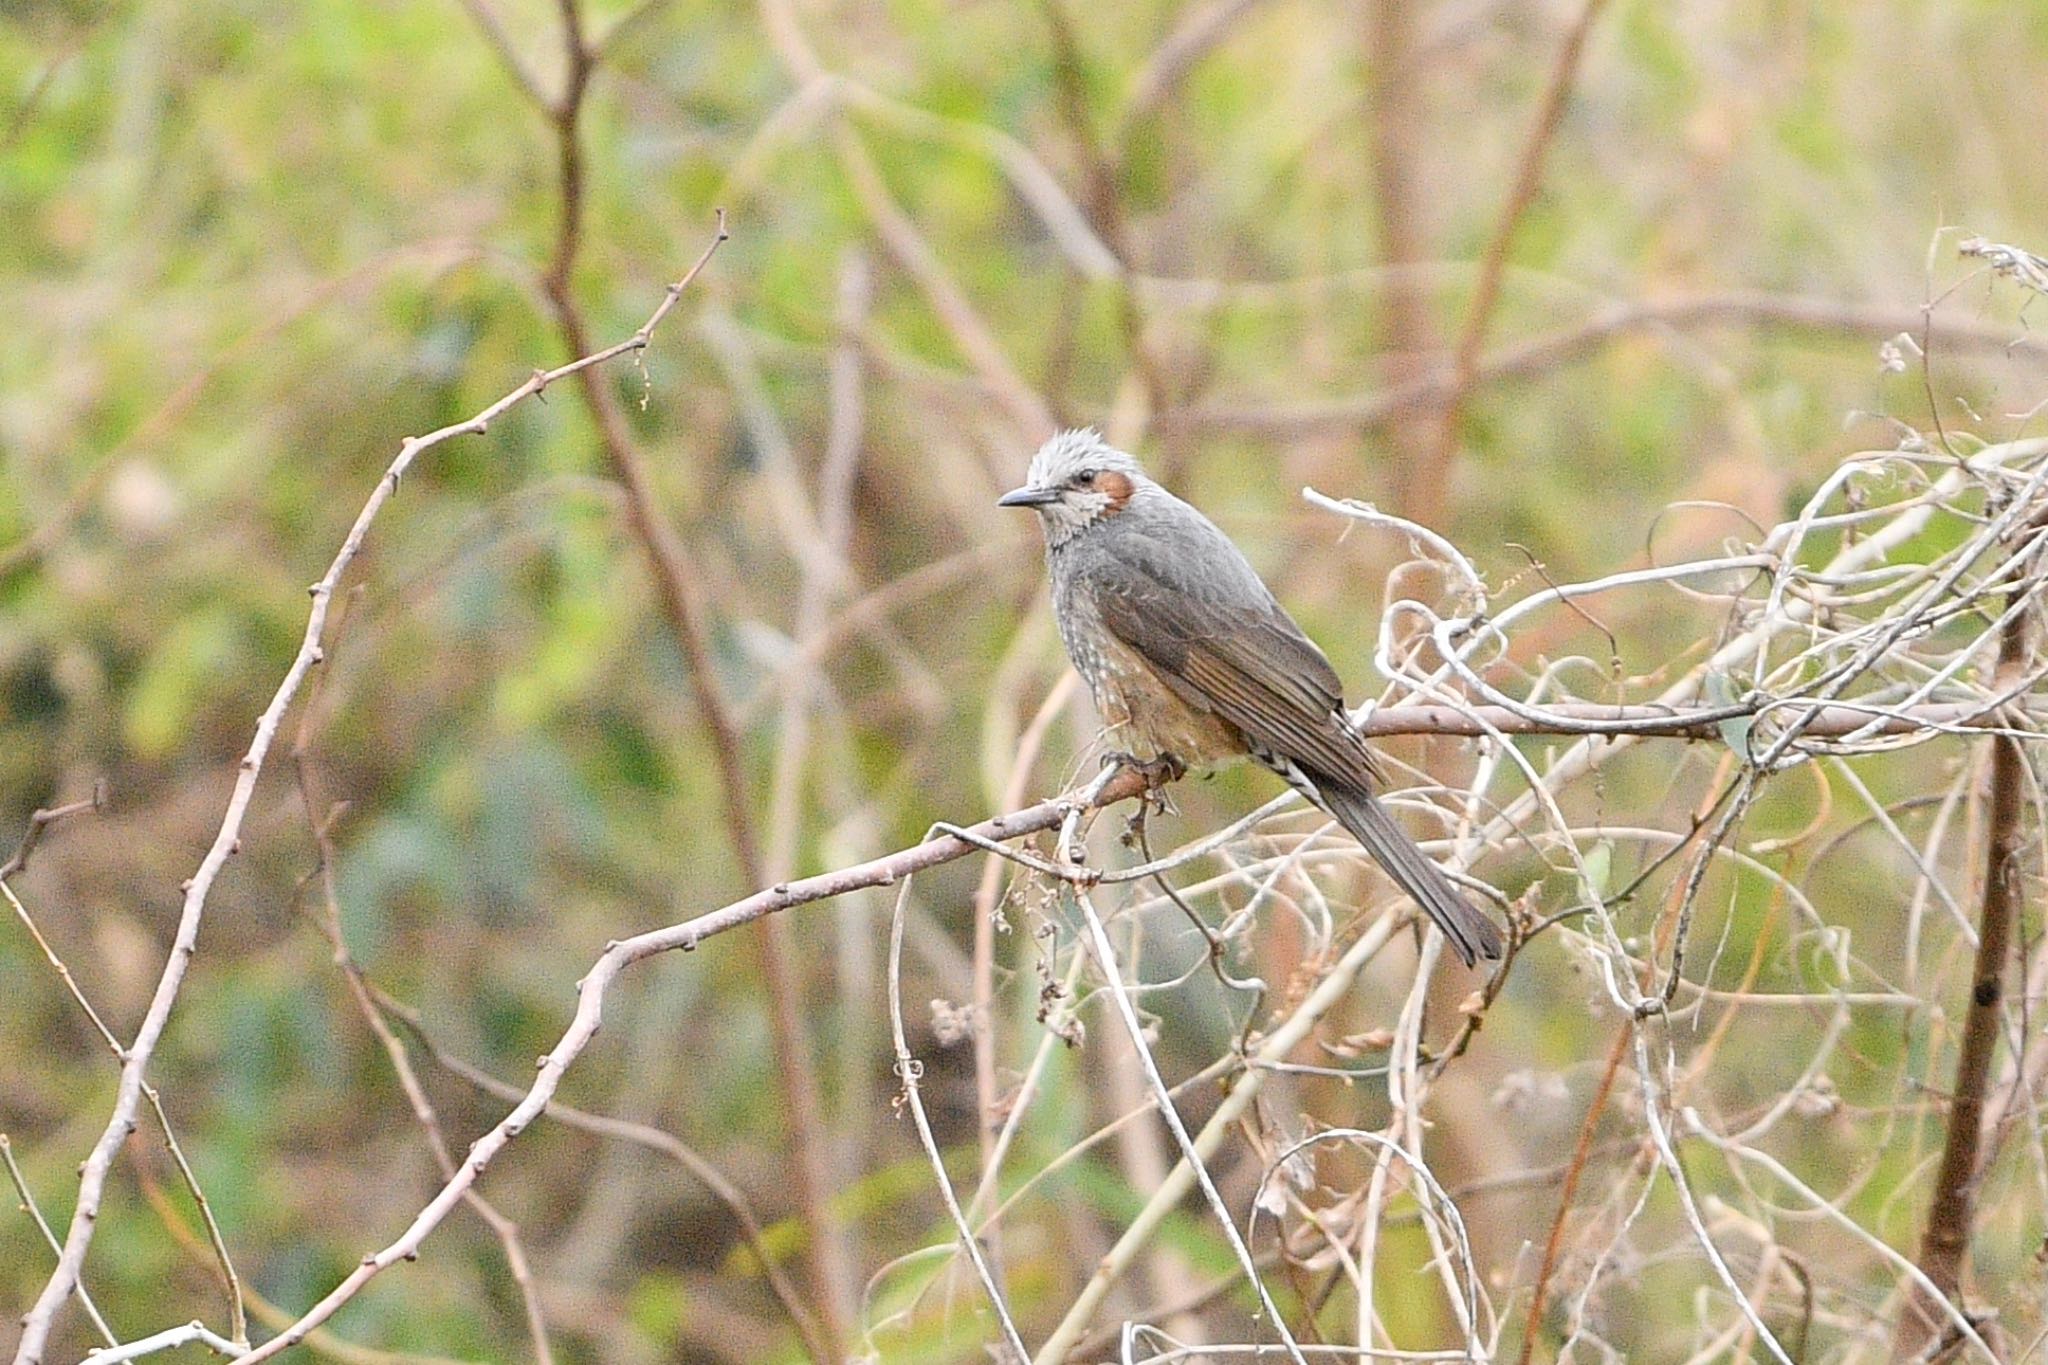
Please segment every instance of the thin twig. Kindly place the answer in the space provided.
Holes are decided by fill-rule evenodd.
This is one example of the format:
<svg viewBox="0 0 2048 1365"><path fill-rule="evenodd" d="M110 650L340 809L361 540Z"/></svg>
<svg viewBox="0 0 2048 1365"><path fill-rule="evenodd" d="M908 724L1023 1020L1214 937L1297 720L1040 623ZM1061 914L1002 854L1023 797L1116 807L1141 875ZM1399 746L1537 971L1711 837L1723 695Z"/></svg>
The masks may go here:
<svg viewBox="0 0 2048 1365"><path fill-rule="evenodd" d="M972 903L974 919L972 1001L974 1024L973 1038L982 1182L975 1199L993 1187L1002 1148L997 1132L998 1096L995 1013L995 944L998 910L997 898L1006 862L993 856L985 861ZM1069 669L1050 690L1019 738L1003 788L1002 804L1009 807L1021 801L1035 769L1040 747L1056 716L1069 700L1079 679ZM993 1229L988 1235L996 1258L1000 1262L1000 1243Z"/></svg>
<svg viewBox="0 0 2048 1365"><path fill-rule="evenodd" d="M0 867L0 882L4 882L26 868L30 856L50 826L70 816L104 810L106 802L105 783L95 782L94 791L90 797L49 808L38 809L31 814L28 825L14 853Z"/></svg>
<svg viewBox="0 0 2048 1365"><path fill-rule="evenodd" d="M1111 142L1120 160L1129 154L1128 142L1139 127L1169 99L1204 56L1228 38L1231 29L1264 0L1208 0L1202 5L1177 15L1177 25L1147 58L1130 82Z"/></svg>
<svg viewBox="0 0 2048 1365"><path fill-rule="evenodd" d="M1598 1083L1588 1104L1573 1151L1565 1167L1564 1181L1533 1285L1517 1365L1529 1365L1548 1306L1548 1288L1560 1257L1567 1220L1574 1207L1578 1185L1591 1154L1595 1135L1635 1025L1633 1019L1624 1019L1617 1029Z"/></svg>
<svg viewBox="0 0 2048 1365"><path fill-rule="evenodd" d="M383 1050L443 1179L453 1176L456 1163L437 1112L420 1081L409 1054L370 993L362 969L347 946L337 891L333 826L345 805L324 811L315 796L309 748L314 706L312 699L303 711L292 755L301 801L318 858L313 877L320 889L322 912L316 919L357 1010ZM553 1365L554 1358L538 1289L517 1224L473 1189L465 1199L497 1238L520 1298L537 1365Z"/></svg>
<svg viewBox="0 0 2048 1365"><path fill-rule="evenodd" d="M1357 975L1396 934L1398 917L1381 916L1325 973L1299 1007L1262 1041L1244 1073L1191 1142L1193 1156L1206 1162L1260 1094L1271 1066L1283 1060L1348 992ZM1184 1157L1130 1223L1033 1359L1034 1365L1062 1365L1110 1292L1139 1251L1195 1186L1195 1170Z"/></svg>
<svg viewBox="0 0 2048 1365"><path fill-rule="evenodd" d="M1593 354L1610 341L1630 335L1717 326L1766 326L1877 340L1920 326L1918 310L1832 300L1736 291L1614 303L1580 323L1504 347L1476 363L1466 394L1479 385L1541 377ZM1445 367L1407 383L1354 396L1300 401L1217 401L1157 413L1153 423L1161 432L1252 433L1276 440L1339 431L1371 429L1414 413L1440 409L1456 385L1455 371ZM1958 320L1944 332L1949 347L2002 360L2048 359L2048 346L2015 334L2013 326Z"/></svg>
<svg viewBox="0 0 2048 1365"><path fill-rule="evenodd" d="M505 72L534 103L546 107L555 103L544 90L538 78L518 51L503 23L489 0L462 0L463 4Z"/></svg>
<svg viewBox="0 0 2048 1365"><path fill-rule="evenodd" d="M1434 489L1426 501L1403 508L1420 521L1435 521L1458 442L1464 399L1473 382L1482 346L1496 305L1510 245L1539 188L1546 155L1558 129L1575 82L1588 35L1606 0L1586 0L1560 47L1517 164L1516 178L1481 259L1480 275L1454 350L1451 387L1445 398L1437 440L1432 452L1424 460L1422 481L1409 485L1417 490Z"/></svg>
<svg viewBox="0 0 2048 1365"><path fill-rule="evenodd" d="M21 1206L35 1225L52 1253L61 1253L61 1245L40 1208L14 1155L9 1135L0 1131L0 1164L4 1164L10 1181L21 1202ZM83 1311L104 1343L109 1346L115 1345L118 1339L81 1281L76 1290Z"/></svg>
<svg viewBox="0 0 2048 1365"><path fill-rule="evenodd" d="M905 1035L901 975L902 946L911 882L906 876L898 889L891 921L887 978L888 1002L894 1050L894 1068L901 1098L911 1110L920 1141L958 1238L986 1293L1000 1325L1006 1347L1020 1363L1028 1354L987 1256L961 1208L921 1096L922 1062L911 1052Z"/></svg>
<svg viewBox="0 0 2048 1365"><path fill-rule="evenodd" d="M243 1288L212 1207L179 1143L157 1089L144 1080L141 1090L183 1181L201 1215L229 1308L231 1338L247 1343ZM20 920L117 1062L122 1058L122 1045L82 990L73 973L43 933L10 885L0 878L0 890Z"/></svg>

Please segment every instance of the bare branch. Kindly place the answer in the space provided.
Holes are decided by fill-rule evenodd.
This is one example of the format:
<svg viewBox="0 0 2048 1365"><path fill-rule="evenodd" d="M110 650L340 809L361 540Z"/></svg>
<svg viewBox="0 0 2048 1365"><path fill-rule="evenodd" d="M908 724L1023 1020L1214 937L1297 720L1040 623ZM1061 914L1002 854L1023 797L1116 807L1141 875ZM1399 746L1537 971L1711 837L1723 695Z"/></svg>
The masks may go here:
<svg viewBox="0 0 2048 1365"><path fill-rule="evenodd" d="M1740 291L1612 304L1585 322L1500 349L1476 363L1468 386L1541 376L1587 356L1617 337L1666 329L1759 325L1869 338L1872 343L1922 325L1918 310ZM1332 430L1371 429L1407 415L1441 407L1456 386L1455 372L1446 367L1409 383L1358 396L1303 401L1219 402L1158 413L1156 424L1163 430L1255 432L1275 439ZM2036 340L2016 337L2012 326L1961 320L1943 327L1944 341L1956 350L2006 359L2033 359L2048 367L2048 347Z"/></svg>
<svg viewBox="0 0 2048 1365"><path fill-rule="evenodd" d="M2006 1023L2003 1007L2019 917L2024 907L2023 870L2031 846L2023 824L2026 759L2017 738L2002 735L1992 740L1988 825L1975 962L1950 1101L1942 1160L1929 1199L1929 1211L1918 1258L1932 1292L1947 1301L1955 1298L1974 1233L1979 1189L1979 1155L1991 1062ZM2016 610L2009 612L2000 633L1997 672L2007 683L2026 673L2031 649L2031 597L2040 587L2036 580L2015 595ZM1938 1315L1923 1298L1915 1298L1900 1315L1898 1340L1902 1354L1918 1351L1938 1331Z"/></svg>
<svg viewBox="0 0 2048 1365"><path fill-rule="evenodd" d="M565 1072L598 1032L606 991L624 968L670 950L692 951L711 938L795 906L812 903L870 887L894 885L908 875L969 855L978 845L952 836L942 836L848 868L776 885L691 920L611 944L578 985L578 1008L565 1034L541 1060L536 1080L509 1114L471 1146L461 1167L397 1240L365 1258L351 1274L281 1334L240 1358L244 1365L254 1365L297 1344L391 1266L416 1257L427 1236L440 1225L504 1147L544 1113ZM1076 810L1075 798L1062 797L980 823L970 831L979 838L1005 841L1053 828ZM1144 778L1128 770L1116 772L1096 798L1103 805L1131 798L1144 790Z"/></svg>
<svg viewBox="0 0 2048 1365"><path fill-rule="evenodd" d="M506 73L532 103L543 109L554 108L556 101L546 93L539 80L517 48L489 0L460 0Z"/></svg>
<svg viewBox="0 0 2048 1365"><path fill-rule="evenodd" d="M96 782L91 797L53 807L34 811L15 851L0 867L0 883L25 869L34 849L50 826L72 815L103 810L106 803L105 782Z"/></svg>
<svg viewBox="0 0 2048 1365"><path fill-rule="evenodd" d="M9 1180L26 1211L53 1254L61 1254L61 1245L44 1215L14 1155L11 1140L6 1133L0 1131L0 1164L4 1164ZM77 1287L77 1294L82 1308L103 1342L110 1347L116 1345L118 1339L81 1281ZM6 890L11 900L12 893L0 880L0 890Z"/></svg>

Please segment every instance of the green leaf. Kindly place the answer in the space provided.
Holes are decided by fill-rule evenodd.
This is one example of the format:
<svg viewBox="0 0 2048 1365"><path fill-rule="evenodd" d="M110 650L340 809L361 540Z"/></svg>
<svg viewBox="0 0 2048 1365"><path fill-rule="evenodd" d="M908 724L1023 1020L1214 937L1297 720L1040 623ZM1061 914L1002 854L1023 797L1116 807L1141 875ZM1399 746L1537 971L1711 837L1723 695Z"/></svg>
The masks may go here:
<svg viewBox="0 0 2048 1365"><path fill-rule="evenodd" d="M1723 741L1736 755L1747 763L1750 757L1750 739L1754 724L1754 716L1745 715L1722 720L1718 726ZM1733 705L1740 700L1727 674L1717 671L1708 673L1705 680L1705 692L1710 705L1717 708Z"/></svg>

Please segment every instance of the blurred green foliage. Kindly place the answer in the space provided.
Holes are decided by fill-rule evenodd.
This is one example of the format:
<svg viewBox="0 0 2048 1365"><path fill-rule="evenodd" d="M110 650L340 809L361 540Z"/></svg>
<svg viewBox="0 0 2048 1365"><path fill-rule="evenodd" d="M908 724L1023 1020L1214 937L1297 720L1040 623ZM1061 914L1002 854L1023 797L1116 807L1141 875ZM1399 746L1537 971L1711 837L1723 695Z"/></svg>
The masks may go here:
<svg viewBox="0 0 2048 1365"><path fill-rule="evenodd" d="M1461 325L1566 8L1416 2L1413 216L1428 256L1387 271L1374 192L1370 6L1302 0L1243 4L1149 108L1129 104L1200 5L1065 6L1082 65L1065 88L1044 7L910 0L796 5L804 36L847 87L804 90L752 6L601 2L584 19L608 45L584 114L584 248L571 284L601 340L629 335L729 212L735 234L644 357L605 371L693 563L759 820L792 782L791 872L867 857L987 807L1023 728L1059 675L1030 527L992 507L1031 447L847 165L842 128L1016 371L1063 420L1107 423L1234 533L1364 698L1386 573L1406 549L1306 507L1299 488L1384 500L1434 430L1428 419L1283 421L1295 407L1378 392L1395 352L1436 358ZM562 211L553 136L457 0L11 0L0 29L0 845L38 808L109 782L111 809L58 827L15 885L102 1012L132 1030L250 729L298 643L306 596L402 438L464 418L565 352L542 287ZM236 861L214 895L197 964L153 1073L250 1287L296 1312L399 1230L440 1182L417 1127L322 938L313 822L334 818L340 924L355 958L453 1054L521 1085L568 1017L572 984L605 942L742 895L701 714L583 398L567 384L422 462L384 513L343 593L326 667L286 724ZM2026 330L2011 296L1972 281L1942 314L1979 333L1935 350L1929 374L1881 374L1875 347L1964 271L1928 243L1947 224L2021 242L2048 220L2048 12L2035 5L1619 1L1596 29L1534 203L1514 236L1489 352L1573 330L1615 304L1766 292L1838 315L1795 326L1752 312L1622 326L1471 394L1442 483L1442 526L1502 589L1708 551L1794 509L1843 452L1895 439L1880 413L1995 433L2045 392L2039 356L1981 333ZM677 1133L729 1173L796 1274L807 1235L788 1175L792 1142L825 1147L884 1358L976 1361L989 1334L966 1278L915 1252L951 1237L907 1123L894 1118L879 963L887 899L797 911L798 975L828 1131L790 1132L753 956L734 939L629 974L564 1097ZM720 1204L671 1162L543 1123L494 1166L485 1190L525 1231L561 1353L575 1359L781 1362L801 1349ZM1556 949L1525 961L1438 1112L1445 1178L1554 1166L1568 1152L1610 1032L1583 963ZM1858 1013L1830 1083L1841 1100L1780 1155L1897 1246L1911 1246L1939 1116L1904 1103L1944 1084L1953 1042L1933 1012ZM26 935L0 922L0 1115L44 1212L61 1225L113 1071ZM359 1346L471 1359L518 1357L523 1312L489 1230L461 1216L331 1324ZM221 1312L209 1263L168 1235L144 1183L192 1215L148 1125L115 1178L86 1282L124 1335ZM1075 1158L1005 1225L1007 1271L1030 1336L1043 1331L1144 1195L1116 1143ZM1758 839L1824 825L1789 860L1877 973L1916 979L1894 932L1904 870L1891 848L1792 776L1751 817ZM872 304L851 323L865 408L832 619L899 589L819 642L799 639L806 528L834 415L828 384L849 273L871 280ZM1685 1237L1666 1188L1651 1198L1599 1330L1632 1359L1682 1358L1698 1267L1663 1262ZM1692 659L1719 621L1674 599L1638 599L1552 624L1545 656L1587 655L1615 697ZM1724 985L1757 953L1756 989L1811 990L1827 971L1788 940L1788 907L1760 876L1715 877L1698 932ZM1675 744L1625 760L1570 800L1587 821L1684 830L1719 754ZM1123 1111L1102 1077L1115 1021L1090 1001L1088 1046L1056 1054L1020 1162L1033 1171ZM1698 1103L1739 1114L1795 1083L1812 1015L1781 1010L1737 1021ZM921 878L910 1001L967 999L972 870ZM2034 1328L2038 1204L1989 1200L1978 1254L1983 1295ZM978 1160L972 1063L936 1042L920 1002L911 1022L957 1179ZM1000 157L1024 151L1140 279L1089 279ZM1180 1075L1228 1044L1225 1005L1201 977L1157 997L1163 1061ZM1032 918L1013 906L998 1022L1006 1087L1037 1046ZM1547 1229L1555 1191L1538 1180L1467 1206L1490 1268ZM1385 1321L1402 1346L1443 1346L1448 1323L1400 1297L1429 1253L1413 1228L1387 1234ZM0 1344L49 1269L31 1223L0 1219ZM499 0L507 40L544 90L560 87L556 5ZM1858 769L1887 800L1939 792L1968 757L1938 745ZM1272 793L1256 773L1186 787L1171 837L1204 830ZM458 1153L504 1106L417 1058ZM1325 1124L1385 1118L1376 1087L1305 1081L1291 1097ZM1632 1147L1602 1147L1586 1256L1617 1234ZM1056 789L1092 735L1081 707L1062 713L1026 794ZM1192 1207L1161 1238L1195 1282L1230 1268ZM1397 275L1420 280L1434 336L1390 336L1384 306ZM1342 1022L1363 1032L1391 1018L1406 963L1372 975ZM1555 911L1579 890L1523 857L1487 871ZM1806 1248L1828 1295L1869 1291L1823 1229ZM710 318L729 319L771 409L751 414ZM1616 839L1595 860L1617 886L1654 851ZM811 719L794 767L777 768L791 696ZM1165 962L1191 951L1168 906L1146 940ZM1393 746L1403 761L1457 769L1462 746ZM1923 954L1953 967L1966 939L1944 919ZM1556 1080L1504 1124L1517 1074ZM305 810L292 757L300 736L321 809ZM1664 884L1628 912L1646 933ZM60 1357L91 1344L74 1315Z"/></svg>

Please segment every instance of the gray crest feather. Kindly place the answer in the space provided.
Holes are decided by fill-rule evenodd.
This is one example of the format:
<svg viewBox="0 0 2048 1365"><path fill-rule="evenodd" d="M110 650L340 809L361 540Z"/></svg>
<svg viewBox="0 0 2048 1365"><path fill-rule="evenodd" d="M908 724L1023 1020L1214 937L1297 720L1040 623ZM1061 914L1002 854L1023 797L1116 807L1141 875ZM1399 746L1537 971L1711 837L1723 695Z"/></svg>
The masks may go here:
<svg viewBox="0 0 2048 1365"><path fill-rule="evenodd" d="M1088 427L1061 431L1045 442L1034 455L1029 467L1028 482L1034 487L1051 488L1061 485L1083 470L1116 471L1140 480L1145 477L1142 468L1134 457L1107 444L1096 430Z"/></svg>

